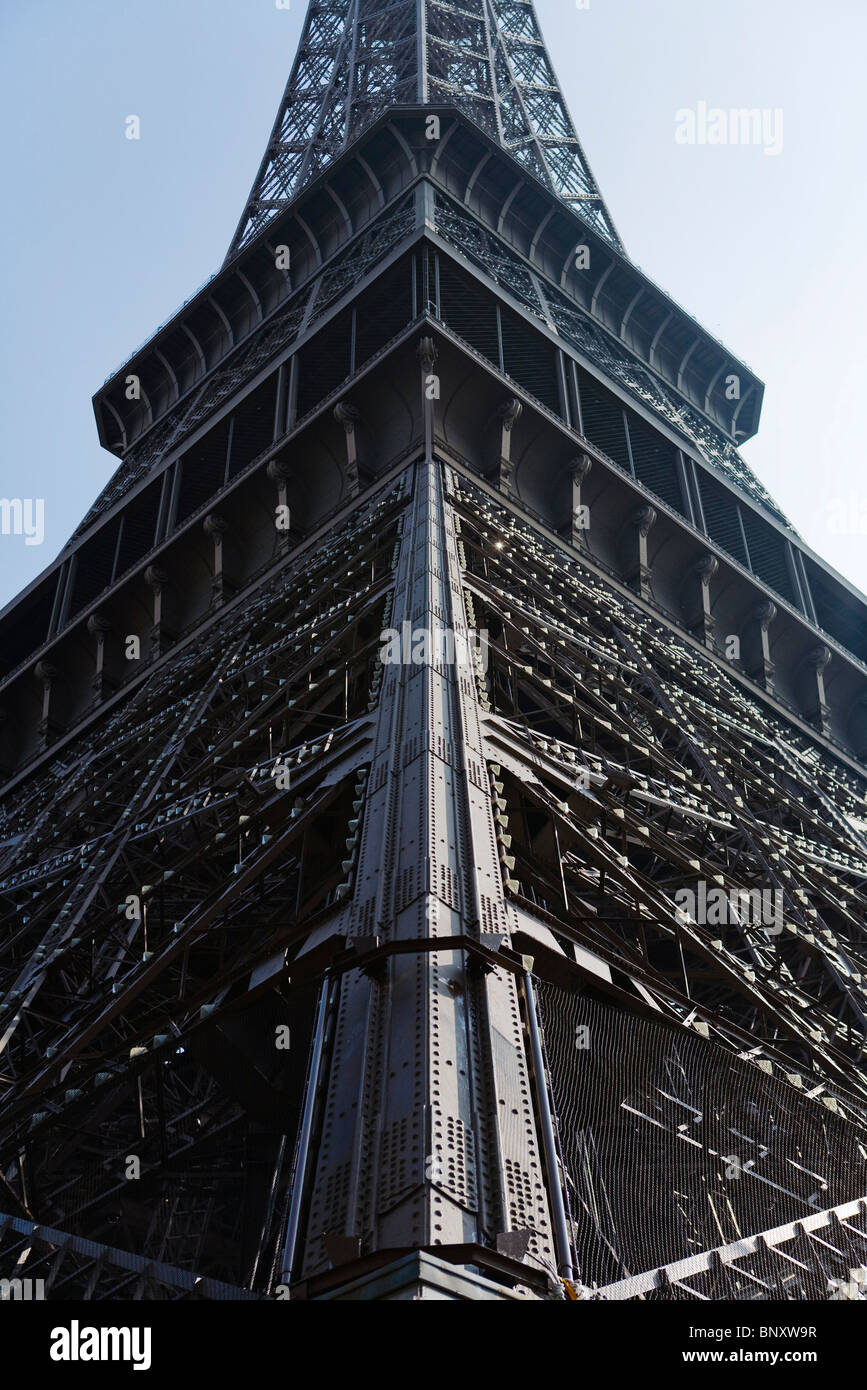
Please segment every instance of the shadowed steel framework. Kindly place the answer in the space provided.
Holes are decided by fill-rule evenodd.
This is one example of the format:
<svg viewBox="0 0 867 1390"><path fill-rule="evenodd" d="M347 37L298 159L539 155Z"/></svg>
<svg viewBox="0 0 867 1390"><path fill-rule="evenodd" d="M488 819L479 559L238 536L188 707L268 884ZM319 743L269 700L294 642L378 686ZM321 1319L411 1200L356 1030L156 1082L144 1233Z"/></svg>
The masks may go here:
<svg viewBox="0 0 867 1390"><path fill-rule="evenodd" d="M0 616L0 1276L42 1280L47 1299L548 1300L859 1298L867 1239L867 800L867 628L864 599L804 544L738 452L759 425L763 383L628 259L580 146L529 3L311 3L279 116L224 266L100 388L93 400L99 438L118 468L59 557Z"/></svg>

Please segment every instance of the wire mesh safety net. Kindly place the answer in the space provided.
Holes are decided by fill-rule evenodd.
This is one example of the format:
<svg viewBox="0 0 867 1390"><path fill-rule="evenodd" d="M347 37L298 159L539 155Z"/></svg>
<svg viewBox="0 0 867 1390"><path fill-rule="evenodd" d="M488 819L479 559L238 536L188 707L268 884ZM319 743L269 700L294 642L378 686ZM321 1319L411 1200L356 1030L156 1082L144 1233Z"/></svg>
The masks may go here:
<svg viewBox="0 0 867 1390"><path fill-rule="evenodd" d="M790 1222L864 1195L867 1190L867 1138L826 1093L808 1097L814 1083L798 1076L792 1085L765 1074L758 1066L676 1025L633 1014L617 1006L539 980L537 995L577 1256L584 1285L603 1285Z"/></svg>

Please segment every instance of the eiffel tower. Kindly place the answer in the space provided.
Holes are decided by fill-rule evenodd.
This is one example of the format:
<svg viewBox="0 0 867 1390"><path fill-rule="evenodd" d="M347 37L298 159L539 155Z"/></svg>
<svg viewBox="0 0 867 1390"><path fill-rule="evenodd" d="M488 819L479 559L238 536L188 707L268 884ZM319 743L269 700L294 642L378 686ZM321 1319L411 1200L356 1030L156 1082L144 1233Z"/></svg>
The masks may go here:
<svg viewBox="0 0 867 1390"><path fill-rule="evenodd" d="M0 1276L43 1281L49 1300L789 1300L860 1296L867 1226L867 772L867 634L864 599L805 545L738 453L758 428L763 384L629 260L576 135L529 0L311 0L297 57L258 175L222 268L95 393L95 423L117 470L59 557L0 616Z"/></svg>

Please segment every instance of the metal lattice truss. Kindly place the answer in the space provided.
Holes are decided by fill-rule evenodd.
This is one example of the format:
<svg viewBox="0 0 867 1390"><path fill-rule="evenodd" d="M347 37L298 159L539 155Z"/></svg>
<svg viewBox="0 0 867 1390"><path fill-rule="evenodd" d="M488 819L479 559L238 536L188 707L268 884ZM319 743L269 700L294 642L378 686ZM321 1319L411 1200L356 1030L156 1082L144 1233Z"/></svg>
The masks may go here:
<svg viewBox="0 0 867 1390"><path fill-rule="evenodd" d="M704 458L792 530L790 524L762 483L724 433L683 398L676 399L657 374L648 369L614 334L605 332L584 313L568 297L530 268L501 237L497 237L452 199L439 191L435 192L436 230L465 257L472 261L566 341L591 358L604 372L686 437L698 448ZM610 459L611 466L618 468L616 460Z"/></svg>
<svg viewBox="0 0 867 1390"><path fill-rule="evenodd" d="M580 144L547 53L531 0L463 0L460 5L427 0L344 0L329 4L311 0L296 58L264 158L230 248L229 257L256 235L310 179L339 156L362 130L393 105L451 105L462 110L616 246L622 245Z"/></svg>
<svg viewBox="0 0 867 1390"><path fill-rule="evenodd" d="M252 1292L145 1255L140 1255L18 1218L0 1212L0 1267L5 1278L31 1281L43 1298L70 1301L176 1301L256 1301L260 1296ZM199 1216L203 1213L191 1212L186 1218ZM199 1222L200 1236L206 1228Z"/></svg>
<svg viewBox="0 0 867 1390"><path fill-rule="evenodd" d="M302 330L312 328L334 302L384 257L413 227L412 198L403 198L377 219L326 265L322 272L296 290L274 314L267 327L239 345L204 381L189 399L182 400L127 453L78 526L72 539L84 532L97 516L119 501L138 482L153 472L179 444L257 374L273 356L296 340Z"/></svg>
<svg viewBox="0 0 867 1390"><path fill-rule="evenodd" d="M534 913L544 910L564 933L619 968L629 967L656 996L665 978L666 1007L682 1020L725 1033L742 1050L763 1057L806 1086L808 1072L867 1097L862 1064L867 1017L867 811L862 783L762 709L719 666L618 596L604 580L583 571L466 478L455 492L476 626L489 632L489 666L485 680L490 758L494 761L513 892ZM748 921L700 924L676 905L675 893L700 882L746 892L760 887L781 893L782 929L772 933Z"/></svg>
<svg viewBox="0 0 867 1390"><path fill-rule="evenodd" d="M372 677L386 613L403 495L400 484L369 499L346 528L303 560L286 553L289 536L255 592L146 678L110 719L4 805L0 897L0 1086L3 1090L0 1187L7 1211L23 1219L33 1215L70 1237L81 1235L147 1258L119 1267L112 1253L44 1239L67 1260L62 1274L90 1297L115 1297L142 1278L145 1297L189 1295L178 1269L236 1285L240 1241L264 1222L255 1263L261 1280L269 1277L289 1172L293 1123L274 1047L274 1028L291 1023L303 1076L304 1024L282 996L282 959L347 893L340 852L363 780ZM255 1219L238 1198L261 1142L273 1201ZM250 979L268 961L274 977L256 992ZM141 1181L130 1182L124 1165L131 1154L142 1162ZM96 1264L89 1285L72 1254ZM251 1109L268 1142L251 1132Z"/></svg>
<svg viewBox="0 0 867 1390"><path fill-rule="evenodd" d="M279 1277L297 1113L273 1049L274 1028L290 1022L305 1056L294 971L302 946L345 932L375 951L374 924L354 895L360 855L386 854L364 820L385 782L371 786L375 739L391 728L379 658L381 632L400 619L413 557L433 526L416 481L421 464L353 505L323 538L280 551L253 587L216 612L133 687L117 710L7 800L0 820L0 1207L13 1216L232 1286L267 1291ZM457 545L436 582L461 597L470 625L488 634L488 666L461 678L461 699L479 703L484 766L473 762L473 796L490 795L505 901L485 930L491 955L511 932L540 928L564 957L626 976L669 1024L741 1058L859 1138L867 1109L862 1063L867 1005L867 807L861 782L767 713L706 655L674 637L623 593L461 469L441 468L442 508ZM785 908L778 936L745 919L707 926L677 908L674 893L701 880L737 889L778 888ZM334 1230L345 1196L325 1164L316 1170L317 1231ZM256 1205L244 1186L259 1139L253 1119L266 1126L264 1199ZM406 866L389 860L388 891L406 891ZM387 745L414 747L419 731L410 722ZM352 1013L360 986L343 984L342 1008ZM123 1173L130 1154L142 1161L140 1185ZM240 1272L238 1247L253 1229L255 1240ZM411 1187L394 1137L393 1169ZM346 1067L356 1050L350 1028Z"/></svg>

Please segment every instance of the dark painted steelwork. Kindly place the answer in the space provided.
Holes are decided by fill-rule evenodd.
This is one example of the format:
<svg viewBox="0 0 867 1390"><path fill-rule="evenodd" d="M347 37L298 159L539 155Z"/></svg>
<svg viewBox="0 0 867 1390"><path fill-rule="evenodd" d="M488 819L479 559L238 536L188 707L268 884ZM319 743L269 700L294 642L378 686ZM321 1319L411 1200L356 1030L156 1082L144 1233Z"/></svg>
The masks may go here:
<svg viewBox="0 0 867 1390"><path fill-rule="evenodd" d="M562 1189L556 1139L547 1089L547 1069L545 1065L539 1029L531 967L524 970L524 987L531 1052L536 1081L540 1128L545 1157L557 1247L557 1267L559 1276L571 1282L575 1277L572 1262L571 1246Z"/></svg>
<svg viewBox="0 0 867 1390"><path fill-rule="evenodd" d="M322 982L312 1042L304 1107L298 1138L292 1177L291 1200L281 1258L280 1283L290 1284L296 1264L296 1251L303 1196L311 1154L311 1141L314 1113L320 1081L331 979L327 974Z"/></svg>
<svg viewBox="0 0 867 1390"><path fill-rule="evenodd" d="M559 194L615 247L621 243L577 136L543 42L531 0L463 0L459 6L440 0L334 0L310 5L295 62L264 157L229 251L229 259L258 234L318 172L328 167L384 111L405 105L455 105L498 141L527 172Z"/></svg>
<svg viewBox="0 0 867 1390"><path fill-rule="evenodd" d="M758 422L762 384L627 261L565 112L529 4L313 3L278 123L225 267L94 398L102 440L123 459L111 482L56 565L2 616L4 673L0 684L0 1272L45 1279L50 1298L272 1294L279 1279L294 1298L628 1297L695 1279L712 1296L815 1297L823 1226L847 1222L830 1278L857 1245L863 1190L850 1158L867 1141L867 652L861 598L803 547L736 451ZM688 1048L708 1099L736 1075L751 1144L748 1234L727 1229L726 1177L716 1148L698 1177L721 1243L642 1223L638 1274L622 1260L603 1288L580 1287L586 1212L611 1211L592 1127L636 1113L651 1134L632 1155L640 1181L670 1187L657 1131L681 1147L681 1110L699 1124L679 1054ZM639 1105L592 1051L580 1072L569 1045L545 1055L536 1010L546 1007L545 1048L574 1007L602 1010L622 1045L652 1030L666 1084ZM677 904L678 890L778 894L772 931L740 911L714 922ZM835 1136L809 1172L796 1162L797 1136L767 1128L774 1095L805 1133ZM774 1219L781 1183L762 1183L761 1164L786 1175L786 1210L804 1211L804 1229ZM740 410L722 400L725 371L744 372ZM801 1274L780 1276L769 1267L797 1248ZM586 240L594 270L582 280L573 253Z"/></svg>

